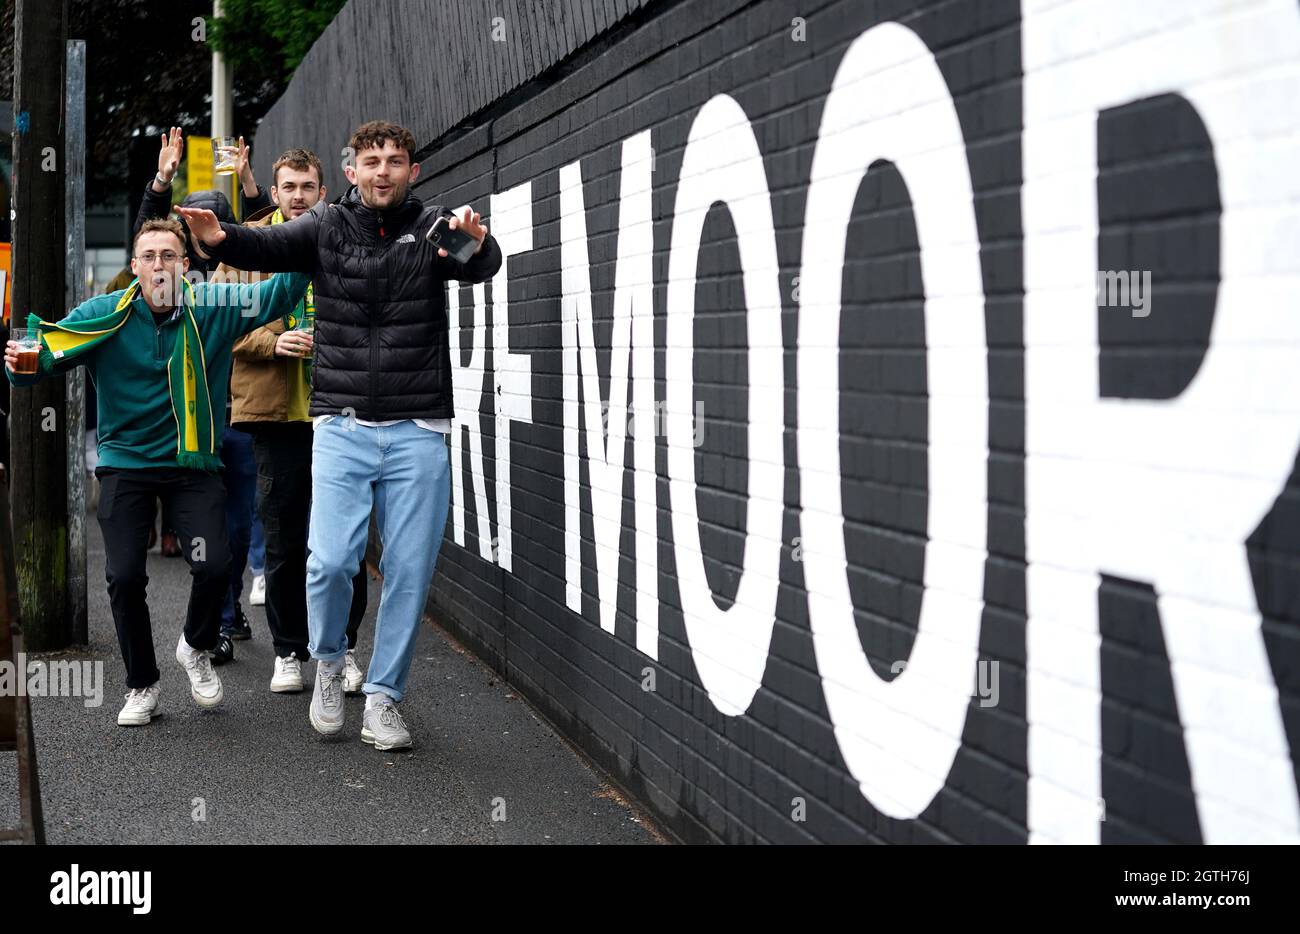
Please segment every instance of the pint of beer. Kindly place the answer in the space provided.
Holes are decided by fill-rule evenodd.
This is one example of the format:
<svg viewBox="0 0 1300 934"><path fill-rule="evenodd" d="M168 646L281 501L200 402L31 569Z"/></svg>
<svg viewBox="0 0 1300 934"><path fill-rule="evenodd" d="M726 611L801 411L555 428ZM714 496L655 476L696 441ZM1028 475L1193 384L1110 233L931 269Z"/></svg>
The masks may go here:
<svg viewBox="0 0 1300 934"><path fill-rule="evenodd" d="M40 344L38 331L34 329L18 328L10 330L10 339L18 343L18 357L13 373L17 374L29 375L38 373Z"/></svg>
<svg viewBox="0 0 1300 934"><path fill-rule="evenodd" d="M300 331L309 335L314 339L314 333L315 327L314 314L308 314L299 319L295 326L294 330ZM306 357L312 357L312 352L308 351L301 356Z"/></svg>
<svg viewBox="0 0 1300 934"><path fill-rule="evenodd" d="M228 175L235 174L237 170L237 159L239 150L238 141L235 137L213 137L211 141L213 153L213 172L217 175Z"/></svg>

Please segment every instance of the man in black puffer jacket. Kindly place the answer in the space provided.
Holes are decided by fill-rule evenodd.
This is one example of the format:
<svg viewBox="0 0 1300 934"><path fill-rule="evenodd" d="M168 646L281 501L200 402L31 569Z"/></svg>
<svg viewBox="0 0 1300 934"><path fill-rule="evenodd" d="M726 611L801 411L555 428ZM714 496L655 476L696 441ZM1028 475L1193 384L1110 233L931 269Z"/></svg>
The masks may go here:
<svg viewBox="0 0 1300 934"><path fill-rule="evenodd" d="M318 665L309 719L318 732L332 736L343 729L342 682L352 578L364 552L372 504L384 544L383 582L373 654L363 691L368 695L361 736L380 750L411 747L411 737L394 703L402 700L415 641L445 524L450 492L447 443L454 409L444 281L484 282L498 271L502 252L472 209L425 206L408 191L420 168L410 160L416 143L407 129L379 120L360 126L349 142L356 161L344 169L352 188L336 205L319 202L310 212L285 223L253 229L220 222L211 211L180 208L200 251L235 268L270 272L296 270L312 275L315 325L310 413L315 424L307 589L310 650ZM424 238L440 215L479 242L475 254L462 265Z"/></svg>

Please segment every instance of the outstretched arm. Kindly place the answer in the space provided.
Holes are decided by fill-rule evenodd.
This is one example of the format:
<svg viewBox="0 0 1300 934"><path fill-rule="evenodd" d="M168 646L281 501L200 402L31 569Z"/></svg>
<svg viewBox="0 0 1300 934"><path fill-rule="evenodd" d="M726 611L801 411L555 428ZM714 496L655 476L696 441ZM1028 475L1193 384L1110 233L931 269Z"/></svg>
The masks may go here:
<svg viewBox="0 0 1300 934"><path fill-rule="evenodd" d="M194 246L200 253L238 269L266 272L293 272L312 273L315 267L320 216L315 209L289 222L261 227L247 227L219 222L212 211L177 206L176 210L180 213L189 228Z"/></svg>

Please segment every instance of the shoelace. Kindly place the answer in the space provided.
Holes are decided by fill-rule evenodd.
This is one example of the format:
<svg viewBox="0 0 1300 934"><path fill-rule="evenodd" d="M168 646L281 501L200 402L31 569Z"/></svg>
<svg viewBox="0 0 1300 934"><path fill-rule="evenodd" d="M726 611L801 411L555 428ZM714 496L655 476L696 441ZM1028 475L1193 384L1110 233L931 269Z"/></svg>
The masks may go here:
<svg viewBox="0 0 1300 934"><path fill-rule="evenodd" d="M399 727L405 730L405 724L400 714L396 709L395 705L388 703L379 705L379 717L381 724L390 727Z"/></svg>
<svg viewBox="0 0 1300 934"><path fill-rule="evenodd" d="M128 704L142 703L146 700L149 693L147 689L130 689L124 697Z"/></svg>
<svg viewBox="0 0 1300 934"><path fill-rule="evenodd" d="M205 654L200 654L185 666L189 669L193 669L197 670L200 682L205 682L213 678L214 674L210 658Z"/></svg>
<svg viewBox="0 0 1300 934"><path fill-rule="evenodd" d="M321 692L323 705L332 705L338 702L338 694L343 677L342 671L334 675L325 675L321 677Z"/></svg>

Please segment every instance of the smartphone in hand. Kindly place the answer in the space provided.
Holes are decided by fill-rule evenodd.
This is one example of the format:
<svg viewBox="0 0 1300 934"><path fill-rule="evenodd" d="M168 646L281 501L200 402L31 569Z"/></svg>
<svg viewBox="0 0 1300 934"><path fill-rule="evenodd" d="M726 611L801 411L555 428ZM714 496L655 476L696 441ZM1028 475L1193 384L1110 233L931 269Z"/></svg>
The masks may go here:
<svg viewBox="0 0 1300 934"><path fill-rule="evenodd" d="M452 229L449 225L450 216L443 215L438 217L426 235L426 239L437 248L444 249L454 259L461 263L469 262L480 242L460 229Z"/></svg>

